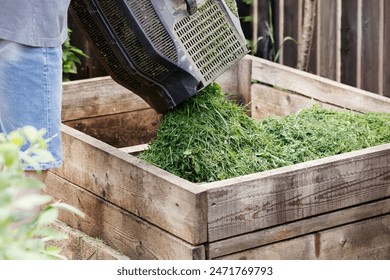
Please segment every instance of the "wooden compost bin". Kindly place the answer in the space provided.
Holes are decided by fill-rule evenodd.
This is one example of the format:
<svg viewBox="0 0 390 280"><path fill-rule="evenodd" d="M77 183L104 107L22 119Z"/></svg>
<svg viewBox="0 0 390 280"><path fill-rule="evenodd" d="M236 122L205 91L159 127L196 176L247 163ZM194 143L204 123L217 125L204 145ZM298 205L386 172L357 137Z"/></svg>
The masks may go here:
<svg viewBox="0 0 390 280"><path fill-rule="evenodd" d="M155 136L160 117L142 100L107 77L65 83L64 88L62 137L63 141L64 165L50 173L47 192L57 198L73 205L87 213L84 219L65 213L61 213L60 220L92 237L97 237L113 248L134 259L390 259L390 144L383 145L281 168L217 182L196 184L180 178L145 162L130 154L139 150ZM316 102L327 107L359 111L390 112L390 102L386 98L313 75L264 60L248 56L217 80L226 92L235 94L235 98L246 104L250 102L252 116L258 119L270 114L283 115L293 113Z"/></svg>

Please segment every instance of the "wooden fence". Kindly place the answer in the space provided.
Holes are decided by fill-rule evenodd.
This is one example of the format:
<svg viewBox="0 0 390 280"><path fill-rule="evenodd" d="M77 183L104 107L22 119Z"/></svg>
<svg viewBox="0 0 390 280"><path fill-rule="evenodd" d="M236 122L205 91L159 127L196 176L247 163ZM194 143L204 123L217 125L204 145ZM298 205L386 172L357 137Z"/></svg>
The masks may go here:
<svg viewBox="0 0 390 280"><path fill-rule="evenodd" d="M386 96L390 96L390 66L387 62L390 58L390 18L386 17L390 12L390 0L317 0L315 26L308 71L315 74L335 80L339 82ZM247 5L240 1L240 11L251 14L253 20L251 26L246 25L245 31L248 38L255 40L260 37L266 38L268 30L266 22L274 28L275 46L271 45L268 39L259 42L256 55L267 58L272 58L272 53L278 50L285 37L290 36L297 40L298 44L291 41L286 41L281 49L279 62L289 66L296 67L298 50L302 35L302 24L304 13L303 5L305 0L254 0L249 11ZM271 13L268 12L271 6Z"/></svg>
<svg viewBox="0 0 390 280"><path fill-rule="evenodd" d="M315 29L308 71L315 74L335 80L339 82L386 96L390 96L390 64L385 62L390 60L390 19L384 15L390 14L390 0L317 0ZM245 4L243 0L238 0L239 10L242 19L242 25L247 38L255 40L261 36L265 39L259 42L257 51L254 55L272 60L275 53L280 49L279 63L296 68L297 60L297 54L302 34L303 6L304 0L253 0L251 5ZM86 52L90 56L89 60L82 58L82 64L79 68L79 73L72 79L78 79L102 76L107 74L97 60L88 44L70 17L70 28L73 29L72 43ZM270 41L267 24L272 27L275 40L275 45ZM280 44L288 35L295 39L299 42L287 41L281 49ZM249 22L244 21L245 16L251 16L253 20Z"/></svg>

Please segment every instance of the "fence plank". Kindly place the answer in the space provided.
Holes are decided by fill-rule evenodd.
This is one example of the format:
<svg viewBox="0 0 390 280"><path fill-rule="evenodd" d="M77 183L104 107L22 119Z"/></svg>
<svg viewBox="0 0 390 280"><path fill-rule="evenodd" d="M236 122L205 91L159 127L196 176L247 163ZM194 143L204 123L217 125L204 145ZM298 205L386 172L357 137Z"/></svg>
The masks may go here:
<svg viewBox="0 0 390 280"><path fill-rule="evenodd" d="M298 33L299 26L299 16L298 18L299 10L303 8L298 6L299 1L284 1L284 31L283 38L289 36L297 40L300 38L298 38L299 32ZM292 67L296 67L297 61L297 53L298 47L295 43L291 41L287 41L283 47L283 61L284 65L290 66Z"/></svg>
<svg viewBox="0 0 390 280"><path fill-rule="evenodd" d="M322 0L319 0L318 4L320 13L318 16L319 26L319 35L317 43L318 53L319 57L318 74L322 76L333 80L337 79L336 71L337 63L337 0L330 0L326 1Z"/></svg>
<svg viewBox="0 0 390 280"><path fill-rule="evenodd" d="M341 47L341 82L348 85L356 86L356 75L357 66L356 62L357 54L357 0L343 0L342 3L342 14Z"/></svg>
<svg viewBox="0 0 390 280"><path fill-rule="evenodd" d="M379 68L378 66L380 62L378 53L379 51L379 24L380 4L380 0L373 0L371 1L362 1L363 6L362 9L362 50L361 57L362 61L361 84L361 88L369 91L378 93L379 89L379 83L378 79L379 73Z"/></svg>
<svg viewBox="0 0 390 280"><path fill-rule="evenodd" d="M311 47L309 60L308 71L310 73L317 74L317 58L316 60L317 54L317 38L318 34L317 25L317 20L315 20L315 24L313 32L312 44ZM316 17L318 17L318 2L316 2L316 6L315 9L316 13Z"/></svg>
<svg viewBox="0 0 390 280"><path fill-rule="evenodd" d="M390 97L390 62L389 64L390 58L390 17L386 16L384 18L384 50L384 61L383 59L384 68L383 83L384 81L383 88L383 94L386 96ZM385 15L389 15L390 13L390 2L388 1L384 1L384 13Z"/></svg>

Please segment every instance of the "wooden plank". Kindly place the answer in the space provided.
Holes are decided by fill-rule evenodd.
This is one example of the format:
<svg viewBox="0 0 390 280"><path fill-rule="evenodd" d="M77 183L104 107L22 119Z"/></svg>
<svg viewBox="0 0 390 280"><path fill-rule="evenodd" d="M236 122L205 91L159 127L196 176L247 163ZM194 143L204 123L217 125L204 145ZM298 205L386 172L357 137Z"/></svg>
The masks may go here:
<svg viewBox="0 0 390 280"><path fill-rule="evenodd" d="M128 154L133 154L137 153L142 152L148 149L149 145L150 144L139 144L141 145L131 146L127 147L119 148L119 150Z"/></svg>
<svg viewBox="0 0 390 280"><path fill-rule="evenodd" d="M112 248L121 252L132 259L204 259L205 255L204 246L194 246L145 221L134 215L93 194L50 172L47 178L47 193L57 199L70 204L83 211L87 215L84 219L64 211L60 213L59 219L74 228L83 232L92 237L101 239Z"/></svg>
<svg viewBox="0 0 390 280"><path fill-rule="evenodd" d="M370 148L276 169L231 179L206 184L202 185L208 189L208 206L209 240L214 241L308 217L333 211L347 207L376 200L390 195L390 178L388 174L390 170L390 143Z"/></svg>
<svg viewBox="0 0 390 280"><path fill-rule="evenodd" d="M224 260L249 259L271 259L306 260L310 259L335 260L367 259L378 260L388 260L390 257L390 243L388 242L390 237L390 215L386 215L380 217L358 222L308 235L286 241L276 243L246 251L236 253L219 258Z"/></svg>
<svg viewBox="0 0 390 280"><path fill-rule="evenodd" d="M318 48L317 53L320 57L320 62L318 72L318 74L322 76L333 80L337 80L337 51L338 53L337 44L337 0L318 0L319 10L319 20L321 21L319 25L319 41L317 47Z"/></svg>
<svg viewBox="0 0 390 280"><path fill-rule="evenodd" d="M207 241L207 199L205 190L200 186L189 182L151 165L135 157L122 152L107 144L67 126L62 125L62 134L64 164L58 169L53 170L54 173L114 204L152 223L194 245Z"/></svg>
<svg viewBox="0 0 390 280"><path fill-rule="evenodd" d="M380 35L378 31L379 29L380 0L372 0L370 1L362 1L363 6L362 13L363 18L362 21L362 50L361 57L362 61L361 68L362 66L361 79L361 88L365 90L377 93L379 92L379 79L378 81L379 73L379 64L382 63L379 59L379 37Z"/></svg>
<svg viewBox="0 0 390 280"><path fill-rule="evenodd" d="M390 215L383 216L356 223L345 226L339 229L332 230L332 229L321 232L316 236L317 250L317 259L359 259L364 260L368 259L385 260L390 260Z"/></svg>
<svg viewBox="0 0 390 280"><path fill-rule="evenodd" d="M384 71L383 78L383 94L388 97L390 97L390 63L388 63L390 60L390 17L386 16L384 18L384 36L383 40L384 44L384 51L383 68L384 66L383 73ZM384 1L384 12L385 16L390 14L390 2L388 1Z"/></svg>
<svg viewBox="0 0 390 280"><path fill-rule="evenodd" d="M241 252L236 252L230 255L220 257L214 259L219 260L300 260L315 259L315 247L312 235L308 235L299 238L287 241L277 243L262 247L256 248L249 250Z"/></svg>
<svg viewBox="0 0 390 280"><path fill-rule="evenodd" d="M115 147L123 147L147 143L156 137L157 130L159 126L161 117L152 109L145 109L136 111L110 115L105 115L97 117L62 122L65 124L95 138Z"/></svg>
<svg viewBox="0 0 390 280"><path fill-rule="evenodd" d="M315 9L316 13L316 17L314 29L313 33L312 44L311 48L309 61L308 70L309 73L317 74L317 55L318 55L317 51L318 31L318 27L317 29L318 22L317 22L319 17L318 12L318 2L317 0Z"/></svg>
<svg viewBox="0 0 390 280"><path fill-rule="evenodd" d="M299 39L299 29L301 24L299 15L302 9L302 7L298 4L302 1L284 1L284 30L283 39L288 36L293 38L298 41ZM283 46L283 64L292 67L296 67L297 61L297 53L298 47L296 43L292 41L287 41Z"/></svg>
<svg viewBox="0 0 390 280"><path fill-rule="evenodd" d="M321 107L331 109L340 109L340 108L326 103L322 103L314 99L310 98L297 94L289 92L282 91L272 87L266 86L259 84L254 84L252 87L252 96L251 107L252 117L255 119L262 119L268 116L285 116L290 114L295 113L302 109L311 107L315 103L319 104Z"/></svg>
<svg viewBox="0 0 390 280"><path fill-rule="evenodd" d="M251 85L252 69L252 61L251 56L246 56L240 61L235 65L228 70L222 75L216 79L216 83L220 85L225 93L227 93L229 99L234 99L240 104L245 105L250 102Z"/></svg>
<svg viewBox="0 0 390 280"><path fill-rule="evenodd" d="M100 78L96 78L63 83L63 91L62 120L66 121L87 118L104 115L114 114L145 109L150 109L149 105L139 97L114 81L109 77L102 77Z"/></svg>
<svg viewBox="0 0 390 280"><path fill-rule="evenodd" d="M238 66L238 70L236 78L237 80L237 90L236 92L241 99L242 97L242 100L240 104L245 105L245 106L249 104L251 100L251 91L252 79L251 81L252 73L252 61L249 57L245 57L239 62Z"/></svg>
<svg viewBox="0 0 390 280"><path fill-rule="evenodd" d="M255 10L257 20L253 22L254 29L258 32L253 32L254 36L252 38L253 41L257 43L254 50L254 55L260 57L271 60L273 60L273 54L274 50L272 49L277 46L273 46L270 37L270 31L267 25L271 27L274 23L270 21L270 17L269 10L271 5L270 0L263 0L261 1L257 1L256 5L253 5L253 9ZM259 41L260 37L264 38Z"/></svg>
<svg viewBox="0 0 390 280"><path fill-rule="evenodd" d="M253 61L253 66L252 79L258 80L266 84L270 84L279 88L292 91L318 100L322 102L330 104L360 112L374 111L375 112L390 112L390 99L362 90L321 77L271 62L258 58L252 57Z"/></svg>
<svg viewBox="0 0 390 280"><path fill-rule="evenodd" d="M378 73L379 73L378 78L378 90L377 94L384 95L384 89L383 91L384 82L383 78L384 74L384 51L385 47L384 42L384 34L385 26L384 28L385 20L385 15L384 11L385 7L385 0L379 0L379 12L378 19L379 23L378 38Z"/></svg>
<svg viewBox="0 0 390 280"><path fill-rule="evenodd" d="M348 85L356 87L357 83L357 79L356 75L357 65L356 61L357 59L357 0L343 0L342 3L342 27L341 34L342 32L341 41L341 82Z"/></svg>
<svg viewBox="0 0 390 280"><path fill-rule="evenodd" d="M208 250L211 259L262 246L301 236L353 222L385 214L390 212L390 198L371 203L365 204L309 218L254 232L234 237L211 243Z"/></svg>
<svg viewBox="0 0 390 280"><path fill-rule="evenodd" d="M361 88L361 82L362 62L361 64L362 58L361 59L362 50L362 39L363 41L362 34L362 5L363 7L362 1L364 0L357 0L357 47L356 68L356 74L357 72L356 79L356 86L357 88Z"/></svg>
<svg viewBox="0 0 390 280"><path fill-rule="evenodd" d="M285 22L284 13L284 0L280 0L278 1L274 1L274 12L275 10L274 16L274 20L275 24L274 28L275 32L275 40L278 47L279 48L284 37L284 20ZM280 54L278 59L279 60L275 61L281 64L284 64L283 58L284 56L283 48L280 48Z"/></svg>
<svg viewBox="0 0 390 280"><path fill-rule="evenodd" d="M61 249L61 255L65 256L68 260L130 260L130 258L122 254L108 246L100 239L91 237L80 231L76 230L61 222L58 221L51 226L51 227L67 236L67 239L58 241L50 241L49 244L57 247Z"/></svg>

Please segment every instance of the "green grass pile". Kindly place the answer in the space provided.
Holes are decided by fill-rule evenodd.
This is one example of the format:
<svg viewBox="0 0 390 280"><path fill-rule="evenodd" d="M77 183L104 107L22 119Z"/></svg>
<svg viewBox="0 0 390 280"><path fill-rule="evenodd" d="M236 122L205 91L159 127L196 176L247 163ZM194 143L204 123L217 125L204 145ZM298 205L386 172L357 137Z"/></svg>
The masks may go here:
<svg viewBox="0 0 390 280"><path fill-rule="evenodd" d="M329 156L390 142L390 114L378 113L361 114L323 109L317 105L285 117L269 117L261 121L254 120L248 117L244 109L233 102L226 100L220 87L214 83L174 110L167 113L163 119L156 138L151 144L148 150L142 153L140 157L150 163L179 176L193 182L208 182L225 179L267 170Z"/></svg>

